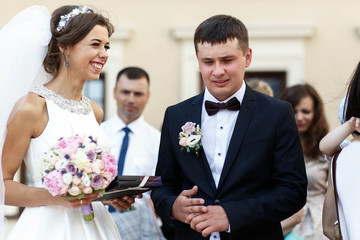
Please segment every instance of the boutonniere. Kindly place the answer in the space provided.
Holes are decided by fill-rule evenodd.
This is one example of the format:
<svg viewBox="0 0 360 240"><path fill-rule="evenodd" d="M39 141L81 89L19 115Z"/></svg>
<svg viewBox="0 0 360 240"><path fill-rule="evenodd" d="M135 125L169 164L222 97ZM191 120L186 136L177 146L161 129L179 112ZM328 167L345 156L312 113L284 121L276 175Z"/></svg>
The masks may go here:
<svg viewBox="0 0 360 240"><path fill-rule="evenodd" d="M192 122L187 122L181 127L182 131L179 134L179 145L181 146L181 150L185 150L184 149L188 152L193 152L199 159L200 155L200 150L202 146L201 141L201 136L202 138L201 131L199 125Z"/></svg>

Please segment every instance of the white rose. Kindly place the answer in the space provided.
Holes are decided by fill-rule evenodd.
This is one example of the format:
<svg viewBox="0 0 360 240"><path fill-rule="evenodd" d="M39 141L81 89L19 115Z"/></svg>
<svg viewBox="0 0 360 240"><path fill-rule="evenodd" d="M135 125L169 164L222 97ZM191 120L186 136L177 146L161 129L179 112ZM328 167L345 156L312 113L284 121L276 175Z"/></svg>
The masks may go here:
<svg viewBox="0 0 360 240"><path fill-rule="evenodd" d="M67 173L63 175L63 179L64 183L68 185L69 184L72 182L72 174L71 173Z"/></svg>
<svg viewBox="0 0 360 240"><path fill-rule="evenodd" d="M200 141L201 137L200 135L191 135L187 140L187 147L188 145L191 149L192 148Z"/></svg>
<svg viewBox="0 0 360 240"><path fill-rule="evenodd" d="M96 170L93 171L96 172L98 174L100 174L100 171L104 168L104 164L103 161L99 160L95 160L97 161L94 161L92 165Z"/></svg>
<svg viewBox="0 0 360 240"><path fill-rule="evenodd" d="M72 158L75 163L75 165L79 170L83 170L88 163L89 163L89 159L87 157L86 153L82 148L80 151L80 148L77 152Z"/></svg>
<svg viewBox="0 0 360 240"><path fill-rule="evenodd" d="M94 163L92 164L93 168L93 172L97 174L101 174L99 173L101 172L98 164Z"/></svg>
<svg viewBox="0 0 360 240"><path fill-rule="evenodd" d="M60 160L56 162L55 167L57 170L61 170L65 168L68 164L70 160L65 158L64 158L60 159Z"/></svg>
<svg viewBox="0 0 360 240"><path fill-rule="evenodd" d="M89 185L90 187L90 182L91 184L89 176L87 174L83 174L81 180L82 180L82 184L83 184L88 187Z"/></svg>

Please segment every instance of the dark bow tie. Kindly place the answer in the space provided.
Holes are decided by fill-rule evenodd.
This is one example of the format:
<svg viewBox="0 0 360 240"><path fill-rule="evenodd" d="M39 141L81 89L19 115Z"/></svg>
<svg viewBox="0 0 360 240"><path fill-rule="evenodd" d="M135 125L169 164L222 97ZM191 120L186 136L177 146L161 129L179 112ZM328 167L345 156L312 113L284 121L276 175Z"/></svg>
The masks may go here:
<svg viewBox="0 0 360 240"><path fill-rule="evenodd" d="M205 107L207 112L209 116L215 115L220 109L227 109L231 111L236 111L240 109L240 102L236 99L238 98L234 97L225 103L221 103L219 102L217 103L209 101L205 101Z"/></svg>

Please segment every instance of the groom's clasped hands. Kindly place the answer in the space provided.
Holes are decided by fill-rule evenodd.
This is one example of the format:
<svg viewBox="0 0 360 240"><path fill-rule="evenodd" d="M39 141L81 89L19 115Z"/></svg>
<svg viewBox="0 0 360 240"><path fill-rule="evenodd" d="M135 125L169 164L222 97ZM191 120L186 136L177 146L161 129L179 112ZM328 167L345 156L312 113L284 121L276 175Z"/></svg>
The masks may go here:
<svg viewBox="0 0 360 240"><path fill-rule="evenodd" d="M172 207L172 216L176 219L182 222L189 224L191 228L200 233L205 237L209 236L213 232L217 232L228 231L229 227L229 222L225 210L219 205L214 205L204 206L205 201L201 198L192 198L198 191L198 187L194 186L191 190L183 190L180 195L176 199Z"/></svg>

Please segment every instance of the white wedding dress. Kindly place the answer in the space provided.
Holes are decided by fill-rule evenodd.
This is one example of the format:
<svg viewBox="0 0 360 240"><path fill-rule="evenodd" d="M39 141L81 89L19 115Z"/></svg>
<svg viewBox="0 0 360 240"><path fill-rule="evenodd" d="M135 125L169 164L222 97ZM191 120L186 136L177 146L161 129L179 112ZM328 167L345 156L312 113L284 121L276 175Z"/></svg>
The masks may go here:
<svg viewBox="0 0 360 240"><path fill-rule="evenodd" d="M100 202L93 202L92 204L96 218L92 221L85 221L82 215L80 208L75 209L56 206L26 207L10 234L8 239L12 239L17 240L21 239L44 240L71 240L75 239L88 240L116 240L120 239L120 235L112 218L105 206ZM34 91L46 99L49 121L43 133L38 137L31 140L25 159L26 166L32 178L33 186L38 187L43 187L41 180L42 157L45 151L56 144L57 140L61 137L67 137L77 134L86 136L91 135L98 138L98 144L103 145L101 142L105 136L96 120L93 112L87 98L83 97L81 103L65 99L42 86ZM86 111L86 110L91 111L87 114L77 113ZM70 112L71 107L75 112Z"/></svg>
<svg viewBox="0 0 360 240"><path fill-rule="evenodd" d="M355 141L350 143L350 144L343 148L337 160L336 175L336 180L338 195L338 203L340 222L341 229L342 235L344 240L356 240L360 239L360 192L359 188L360 184L360 141Z"/></svg>

